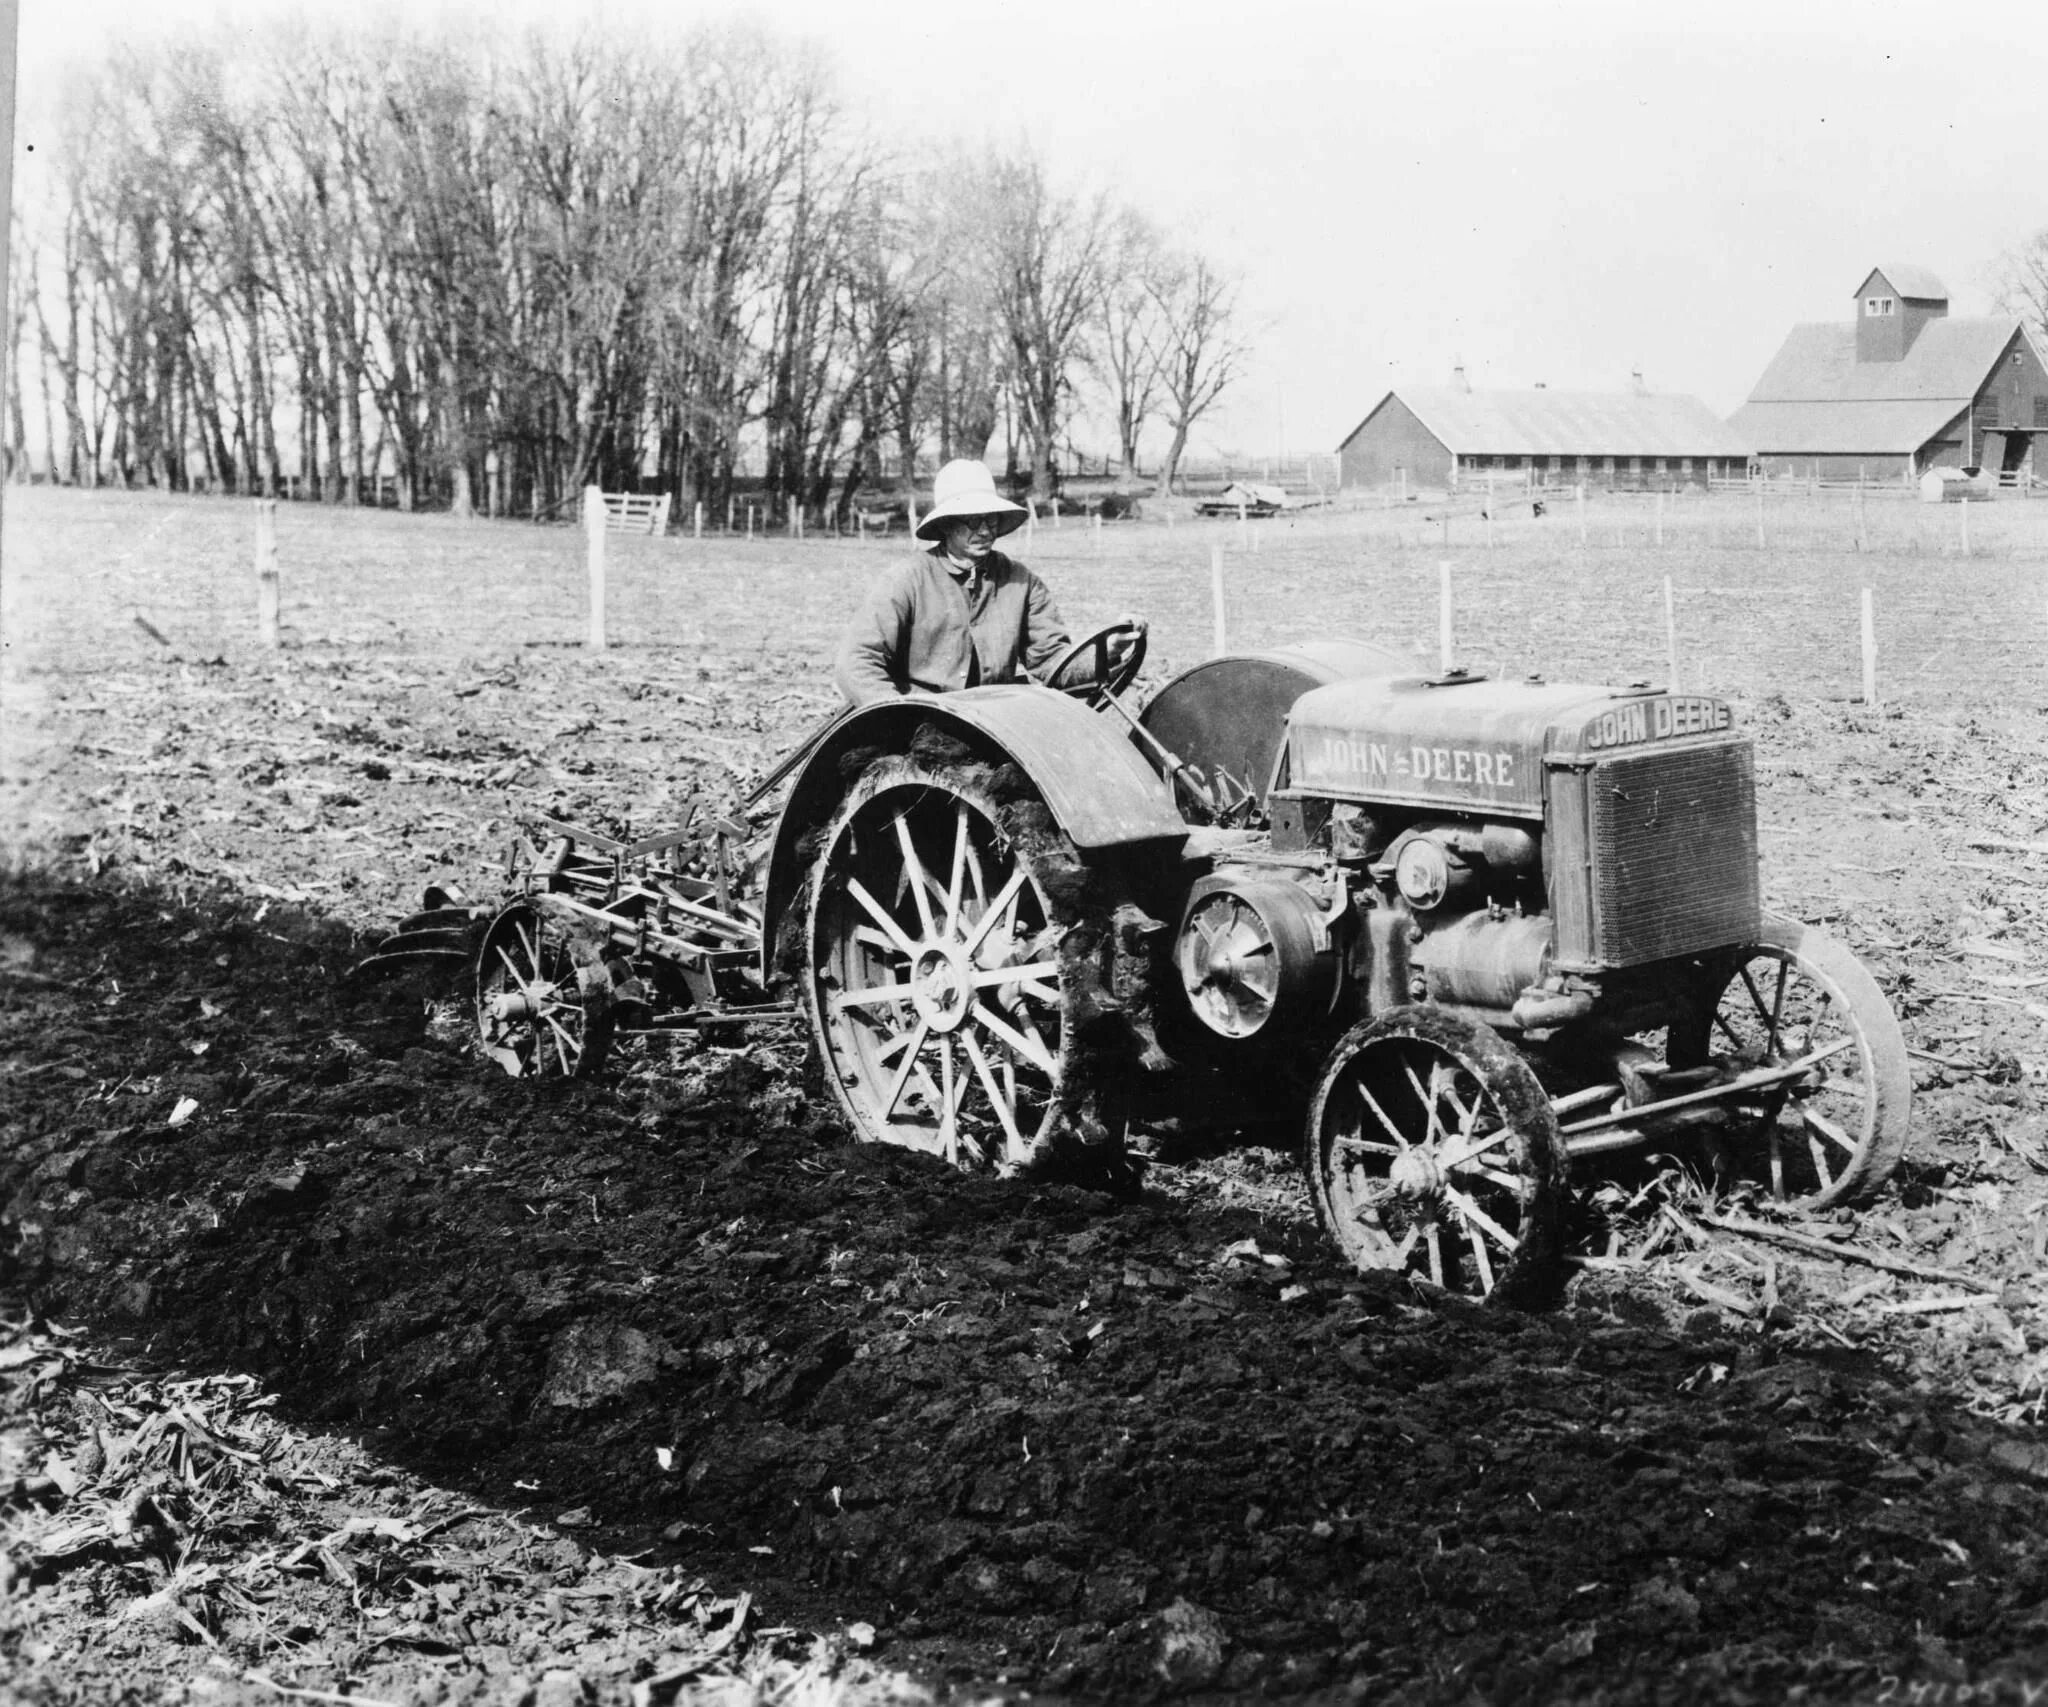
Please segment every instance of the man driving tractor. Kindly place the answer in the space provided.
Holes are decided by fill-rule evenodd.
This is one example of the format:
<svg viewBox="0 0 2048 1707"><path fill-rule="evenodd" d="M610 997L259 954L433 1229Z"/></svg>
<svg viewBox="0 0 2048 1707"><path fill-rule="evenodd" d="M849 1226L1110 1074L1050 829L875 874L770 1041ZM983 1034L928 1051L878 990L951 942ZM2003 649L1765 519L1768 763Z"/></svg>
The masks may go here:
<svg viewBox="0 0 2048 1707"><path fill-rule="evenodd" d="M842 635L835 659L834 680L850 704L859 706L914 691L945 692L1039 676L1071 643L1047 585L1025 565L996 549L996 541L1024 524L1026 510L1000 495L986 466L977 460L955 459L939 470L932 507L915 528L916 537L933 545L883 573ZM1134 622L1108 642L1099 673L1112 676L1143 635L1143 624Z"/></svg>

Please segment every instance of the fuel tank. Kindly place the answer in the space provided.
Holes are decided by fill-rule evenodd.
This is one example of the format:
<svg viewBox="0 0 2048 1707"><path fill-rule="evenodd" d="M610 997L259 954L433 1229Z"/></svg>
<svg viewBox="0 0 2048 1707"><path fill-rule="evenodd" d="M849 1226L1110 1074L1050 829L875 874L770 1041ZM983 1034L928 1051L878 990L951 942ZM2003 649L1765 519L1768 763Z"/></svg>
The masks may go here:
<svg viewBox="0 0 2048 1707"><path fill-rule="evenodd" d="M1289 709L1309 690L1356 677L1413 674L1414 658L1367 642L1339 639L1223 656L1195 664L1168 681L1147 703L1139 720L1149 735L1233 798L1249 796L1264 808ZM1157 762L1153 748L1140 741L1140 749Z"/></svg>

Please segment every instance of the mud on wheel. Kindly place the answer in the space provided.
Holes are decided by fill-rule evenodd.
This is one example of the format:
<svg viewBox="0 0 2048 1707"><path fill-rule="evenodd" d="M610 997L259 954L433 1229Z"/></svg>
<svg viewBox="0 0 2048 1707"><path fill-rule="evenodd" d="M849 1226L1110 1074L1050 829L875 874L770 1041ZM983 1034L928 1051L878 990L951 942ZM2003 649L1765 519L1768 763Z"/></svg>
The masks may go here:
<svg viewBox="0 0 2048 1707"><path fill-rule="evenodd" d="M1319 1218L1345 1254L1361 1269L1405 1270L1456 1292L1514 1302L1533 1301L1556 1283L1566 1165L1548 1098L1528 1064L1491 1029L1434 1008L1399 1007L1353 1029L1335 1046L1314 1092L1306 1129L1305 1159Z"/></svg>
<svg viewBox="0 0 2048 1707"><path fill-rule="evenodd" d="M1824 933L1783 918L1767 917L1758 943L1701 967L1700 997L1690 1018L1671 1026L1667 1060L1678 1069L1714 1063L1735 1071L1813 1063L1811 1072L1735 1104L1721 1128L1721 1158L1739 1178L1755 1181L1781 1200L1801 1200L1813 1208L1866 1198L1880 1188L1902 1157L1909 1136L1911 1089L1909 1062L1897 1019L1878 984L1848 949Z"/></svg>
<svg viewBox="0 0 2048 1707"><path fill-rule="evenodd" d="M580 967L566 930L529 901L516 901L505 907L489 925L477 962L475 1007L480 1045L485 1055L514 1077L590 1077L602 1068L613 1038L613 1013L606 999L610 981L599 962L590 969ZM590 987L600 981L605 991Z"/></svg>
<svg viewBox="0 0 2048 1707"><path fill-rule="evenodd" d="M1111 1176L1122 1166L1122 1121L1115 1115L1117 1051L1103 1048L1103 968L1109 933L1077 853L1013 771L997 775L984 766L905 757L880 759L858 781L827 831L811 874L804 1000L826 1079L857 1137L929 1151L965 1168L997 1170L1054 1162Z"/></svg>

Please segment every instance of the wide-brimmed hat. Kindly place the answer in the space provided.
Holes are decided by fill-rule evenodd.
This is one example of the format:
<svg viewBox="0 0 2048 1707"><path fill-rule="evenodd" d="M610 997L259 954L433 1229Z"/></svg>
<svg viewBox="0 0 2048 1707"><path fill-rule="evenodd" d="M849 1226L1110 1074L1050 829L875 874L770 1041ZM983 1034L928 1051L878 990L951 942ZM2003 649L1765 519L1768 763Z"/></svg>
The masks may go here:
<svg viewBox="0 0 2048 1707"><path fill-rule="evenodd" d="M933 506L915 528L917 538L938 541L947 523L969 517L992 516L998 519L998 538L1019 528L1027 517L1025 509L998 494L991 472L983 462L970 459L957 459L944 464L935 477Z"/></svg>

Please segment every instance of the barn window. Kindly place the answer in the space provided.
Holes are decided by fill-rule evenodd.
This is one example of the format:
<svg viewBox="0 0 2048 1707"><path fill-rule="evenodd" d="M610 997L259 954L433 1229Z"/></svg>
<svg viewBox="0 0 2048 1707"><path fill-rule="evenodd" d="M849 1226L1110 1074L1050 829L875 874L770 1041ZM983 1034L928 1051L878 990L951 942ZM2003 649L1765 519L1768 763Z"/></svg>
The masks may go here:
<svg viewBox="0 0 2048 1707"><path fill-rule="evenodd" d="M1866 299L1865 309L1868 315L1882 317L1891 315L1894 310L1894 299L1888 296L1880 297L1874 296Z"/></svg>
<svg viewBox="0 0 2048 1707"><path fill-rule="evenodd" d="M2037 395L2033 399L2033 424L2038 429L2048 429L2048 396Z"/></svg>

